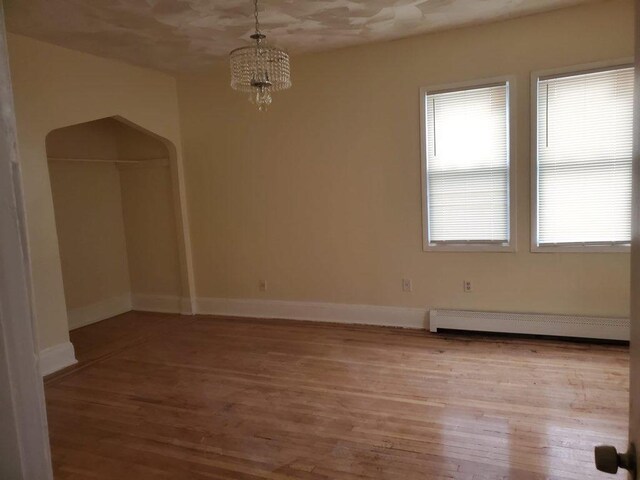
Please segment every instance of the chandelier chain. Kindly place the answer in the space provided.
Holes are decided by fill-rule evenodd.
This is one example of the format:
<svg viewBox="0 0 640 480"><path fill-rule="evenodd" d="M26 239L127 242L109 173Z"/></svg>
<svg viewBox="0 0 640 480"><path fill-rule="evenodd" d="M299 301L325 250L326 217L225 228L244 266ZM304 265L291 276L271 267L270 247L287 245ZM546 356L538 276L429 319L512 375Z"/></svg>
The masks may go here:
<svg viewBox="0 0 640 480"><path fill-rule="evenodd" d="M258 13L258 0L254 0L254 12L255 24L255 28L256 34L260 34L259 24Z"/></svg>

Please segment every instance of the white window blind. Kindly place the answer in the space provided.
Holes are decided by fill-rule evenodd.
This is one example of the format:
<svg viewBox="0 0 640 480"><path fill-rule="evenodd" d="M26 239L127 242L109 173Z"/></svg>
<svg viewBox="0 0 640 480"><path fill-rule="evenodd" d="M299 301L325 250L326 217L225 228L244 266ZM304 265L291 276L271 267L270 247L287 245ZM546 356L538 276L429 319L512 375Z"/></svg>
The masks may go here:
<svg viewBox="0 0 640 480"><path fill-rule="evenodd" d="M633 105L633 68L618 68L610 70L539 79L537 107L537 245L582 245L625 244L630 242Z"/></svg>
<svg viewBox="0 0 640 480"><path fill-rule="evenodd" d="M508 82L500 84L426 95L427 129L426 161L427 168L428 239L430 244L447 243L485 243L508 244L510 239L509 214L509 91Z"/></svg>

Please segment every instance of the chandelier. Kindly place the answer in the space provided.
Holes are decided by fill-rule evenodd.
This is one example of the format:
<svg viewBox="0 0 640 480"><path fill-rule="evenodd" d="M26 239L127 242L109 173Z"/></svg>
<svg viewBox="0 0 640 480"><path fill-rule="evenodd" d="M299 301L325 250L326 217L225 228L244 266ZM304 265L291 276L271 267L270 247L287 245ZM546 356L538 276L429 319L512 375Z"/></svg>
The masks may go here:
<svg viewBox="0 0 640 480"><path fill-rule="evenodd" d="M283 90L291 88L289 56L285 51L266 45L265 40L266 36L260 32L258 16L258 0L254 0L255 33L249 37L255 41L254 45L237 48L230 52L231 86L234 90L248 92L250 101L256 104L261 111L266 109L272 102L271 92Z"/></svg>

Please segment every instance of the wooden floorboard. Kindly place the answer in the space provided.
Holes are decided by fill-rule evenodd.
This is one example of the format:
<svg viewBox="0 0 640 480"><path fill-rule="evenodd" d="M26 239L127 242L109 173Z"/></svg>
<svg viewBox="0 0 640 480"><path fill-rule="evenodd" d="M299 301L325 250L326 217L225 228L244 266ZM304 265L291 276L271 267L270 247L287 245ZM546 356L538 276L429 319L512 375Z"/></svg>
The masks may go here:
<svg viewBox="0 0 640 480"><path fill-rule="evenodd" d="M276 479L469 479L603 479L615 477L595 472L592 459L593 445L603 443L626 447L628 406L628 346L454 334L436 335L423 331L285 321L195 317L132 312L70 332L79 364L45 381L55 479Z"/></svg>

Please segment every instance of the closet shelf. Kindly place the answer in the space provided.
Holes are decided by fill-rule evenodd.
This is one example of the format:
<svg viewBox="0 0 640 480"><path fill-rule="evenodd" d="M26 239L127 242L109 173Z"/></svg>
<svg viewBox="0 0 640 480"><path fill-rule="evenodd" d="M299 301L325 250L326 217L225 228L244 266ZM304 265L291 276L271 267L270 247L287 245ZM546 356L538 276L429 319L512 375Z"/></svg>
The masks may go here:
<svg viewBox="0 0 640 480"><path fill-rule="evenodd" d="M83 158L61 157L48 157L48 161L65 162L80 162L103 163L130 164L137 164L147 162L152 162L165 161L169 159L165 157L142 159L119 159L97 158Z"/></svg>

